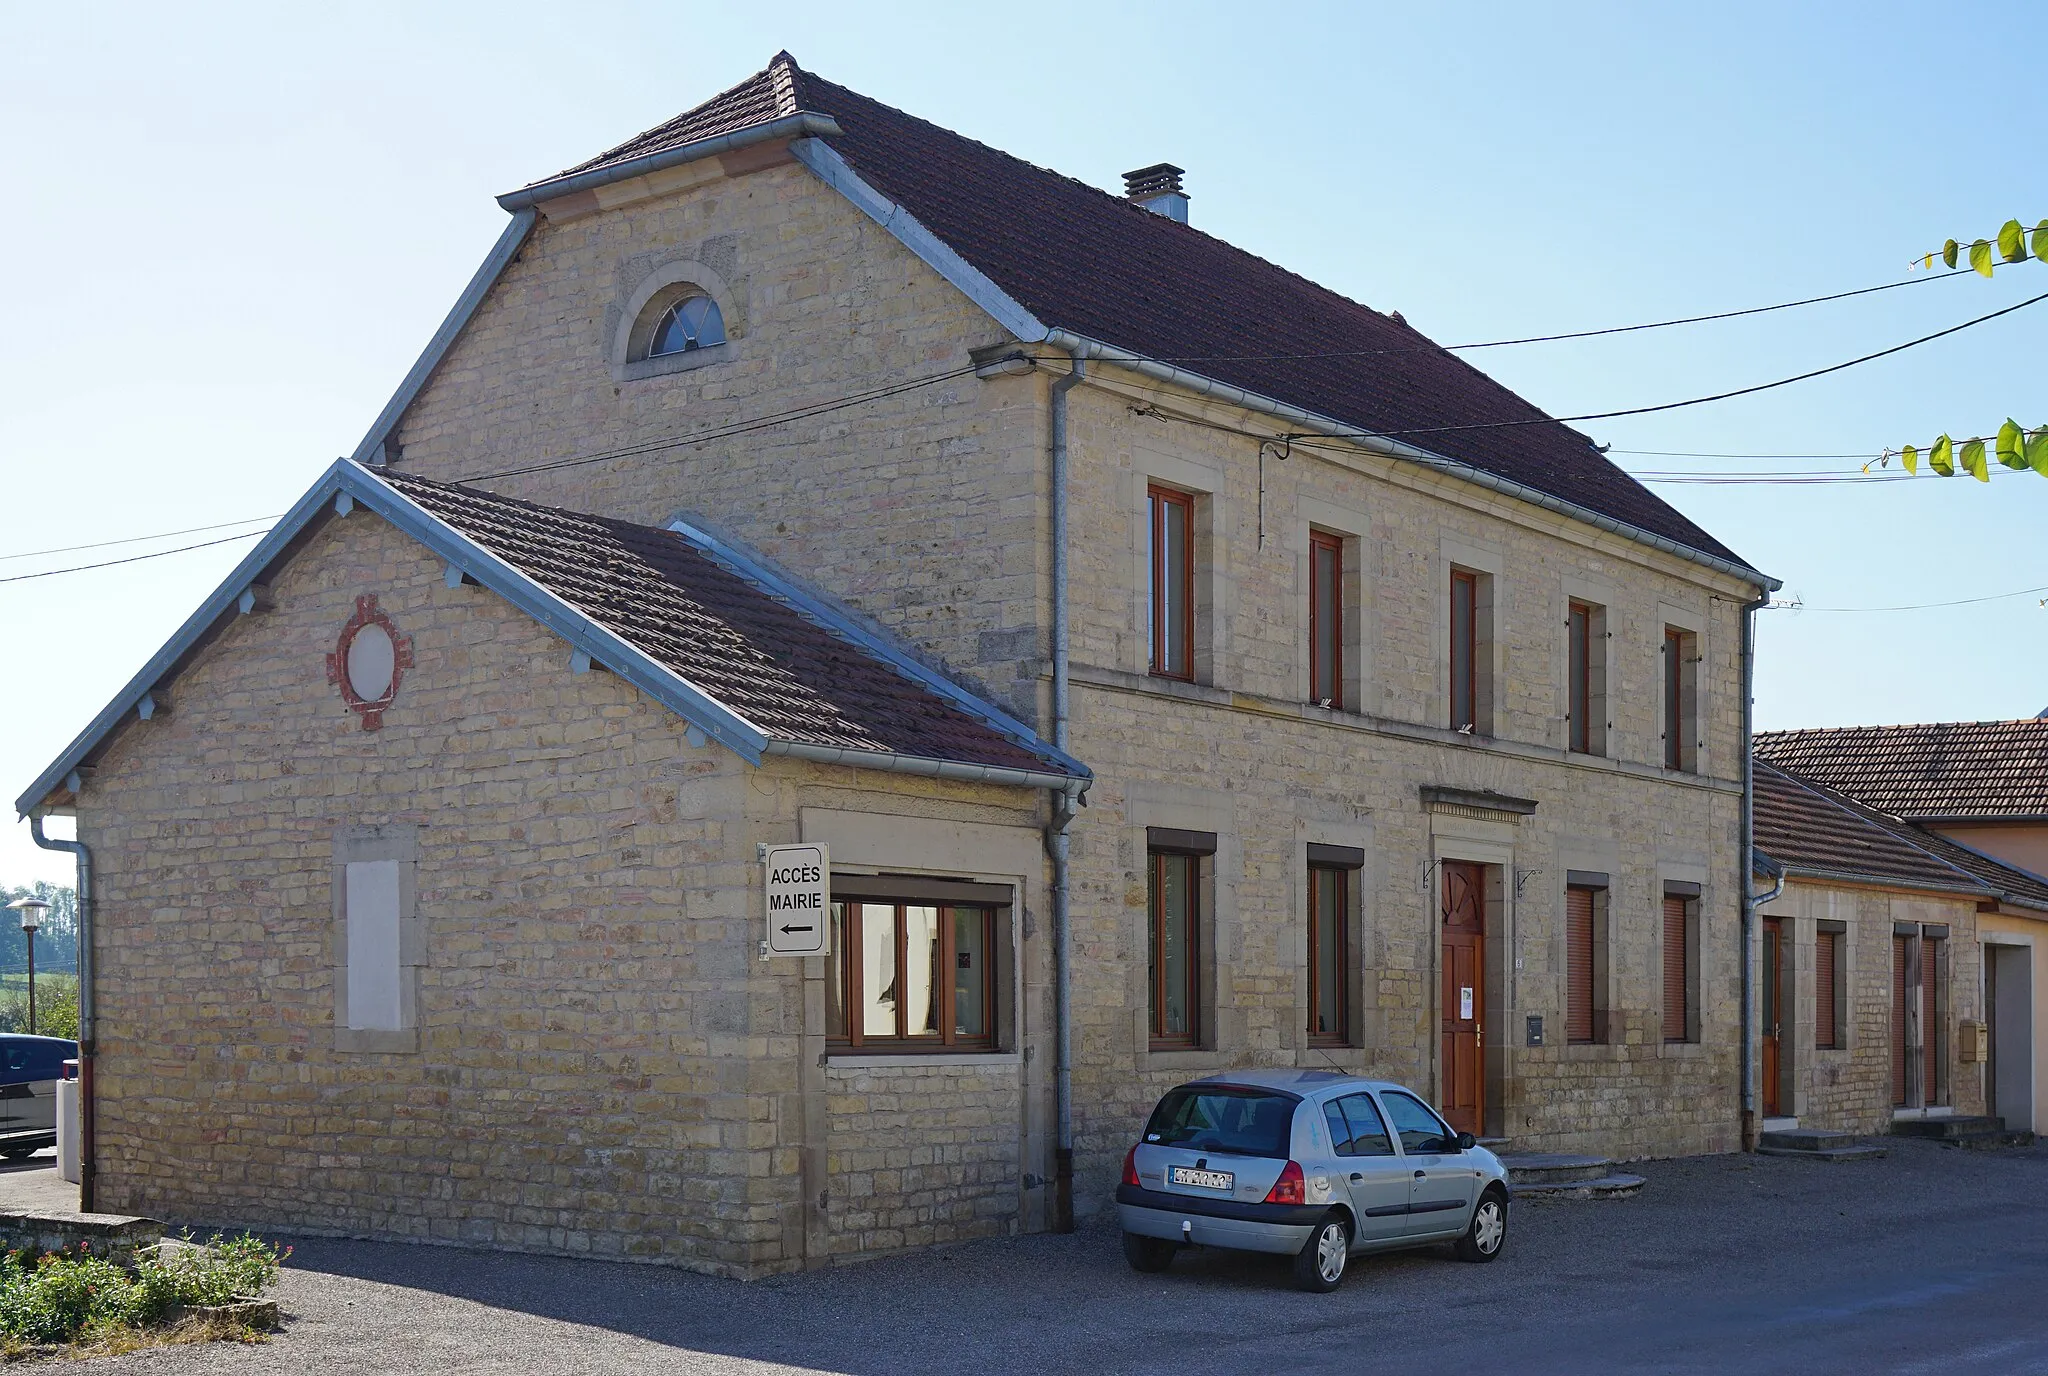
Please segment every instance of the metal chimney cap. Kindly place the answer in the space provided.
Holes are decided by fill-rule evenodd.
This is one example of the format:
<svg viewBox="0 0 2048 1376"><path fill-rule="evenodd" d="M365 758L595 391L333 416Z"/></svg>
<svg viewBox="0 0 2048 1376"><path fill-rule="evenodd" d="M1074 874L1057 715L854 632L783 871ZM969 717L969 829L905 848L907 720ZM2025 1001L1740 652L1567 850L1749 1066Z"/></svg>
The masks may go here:
<svg viewBox="0 0 2048 1376"><path fill-rule="evenodd" d="M1164 162L1124 173L1127 199L1141 201L1163 194L1184 194L1180 179L1186 169Z"/></svg>

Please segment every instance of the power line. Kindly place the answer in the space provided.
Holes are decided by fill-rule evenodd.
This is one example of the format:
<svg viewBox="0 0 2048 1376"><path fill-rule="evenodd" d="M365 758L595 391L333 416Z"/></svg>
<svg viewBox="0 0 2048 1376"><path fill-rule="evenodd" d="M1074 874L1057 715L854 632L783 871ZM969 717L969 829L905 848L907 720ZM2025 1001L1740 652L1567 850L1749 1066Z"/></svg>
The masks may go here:
<svg viewBox="0 0 2048 1376"><path fill-rule="evenodd" d="M1938 280L1974 276L1974 270L1965 268L1932 275L1922 275L1868 287L1751 308L1614 327L1453 345L1434 345L1364 350L1276 354L1209 354L1161 358L1161 362L1230 361L1277 361L1376 356L1415 353L1458 352L1616 335L1745 317L1852 298Z"/></svg>
<svg viewBox="0 0 2048 1376"><path fill-rule="evenodd" d="M1773 609L1838 614L1907 612L1979 604L2025 596L2036 596L2048 592L2048 584L2044 586L1957 600L1885 607L1811 607L1798 602L1774 603L1765 609Z"/></svg>
<svg viewBox="0 0 2048 1376"><path fill-rule="evenodd" d="M1763 461L1864 461L1876 456L1870 453L1799 454L1769 453L1739 453L1696 451L1668 451L1620 448L1610 446L1602 453L1652 457L1706 458Z"/></svg>
<svg viewBox="0 0 2048 1376"><path fill-rule="evenodd" d="M970 375L979 366L971 364L942 373L875 388L863 392L693 434L643 442L613 450L552 460L537 464L455 479L459 485L556 470L669 449L690 447L819 416Z"/></svg>
<svg viewBox="0 0 2048 1376"><path fill-rule="evenodd" d="M257 522L271 522L280 518L276 515L257 518L248 518L198 527L85 544L12 554L0 555L2 562L130 544L225 529Z"/></svg>
<svg viewBox="0 0 2048 1376"><path fill-rule="evenodd" d="M1417 428L1366 435L1380 438L1513 428L1552 423L1563 424L1657 413L1748 396L1835 373L1934 341L2048 300L2048 291L2020 302L1944 329L1857 358L1774 381L1682 401L1603 412L1567 416Z"/></svg>
<svg viewBox="0 0 2048 1376"><path fill-rule="evenodd" d="M189 545L80 566L74 566L0 578L0 584L44 578L58 575L128 564L228 543L261 535L264 531L249 531L241 534Z"/></svg>

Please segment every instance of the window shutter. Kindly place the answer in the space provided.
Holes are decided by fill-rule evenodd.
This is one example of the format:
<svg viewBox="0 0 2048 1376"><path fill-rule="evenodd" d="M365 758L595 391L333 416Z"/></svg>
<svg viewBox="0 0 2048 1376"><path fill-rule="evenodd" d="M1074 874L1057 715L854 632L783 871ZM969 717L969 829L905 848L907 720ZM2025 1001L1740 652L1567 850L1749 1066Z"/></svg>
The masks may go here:
<svg viewBox="0 0 2048 1376"><path fill-rule="evenodd" d="M1817 1048L1834 1048L1837 1042L1836 967L1838 934L1831 931L1818 931L1815 940L1815 971L1816 1013L1815 1044Z"/></svg>
<svg viewBox="0 0 2048 1376"><path fill-rule="evenodd" d="M1593 960L1595 899L1594 891L1588 888L1571 887L1566 890L1567 984L1566 1032L1569 1043L1589 1043L1595 1039L1594 1016L1594 964Z"/></svg>
<svg viewBox="0 0 2048 1376"><path fill-rule="evenodd" d="M1664 899L1663 998L1663 1036L1667 1042L1682 1042L1688 1039L1689 1006L1688 991L1688 899L1678 895L1666 895Z"/></svg>

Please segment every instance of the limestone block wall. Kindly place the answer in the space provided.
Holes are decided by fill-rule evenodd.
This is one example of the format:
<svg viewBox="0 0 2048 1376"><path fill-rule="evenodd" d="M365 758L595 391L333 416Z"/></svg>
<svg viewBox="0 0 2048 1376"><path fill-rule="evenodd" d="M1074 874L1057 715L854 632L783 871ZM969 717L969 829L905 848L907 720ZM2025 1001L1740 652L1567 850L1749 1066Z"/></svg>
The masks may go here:
<svg viewBox="0 0 2048 1376"><path fill-rule="evenodd" d="M968 300L796 162L786 161L576 218L543 218L397 430L399 468L444 481L674 439L963 368L972 348L1008 337ZM509 495L656 524L686 512L737 538L909 641L1029 719L1037 713L1044 505L1043 378L982 382L969 375L799 421L486 484ZM648 275L680 262L721 301L729 337L723 358L689 371L624 380L611 366L621 313Z"/></svg>
<svg viewBox="0 0 2048 1376"><path fill-rule="evenodd" d="M1018 1063L978 1064L976 1058L949 1064L936 1058L900 1067L869 1063L828 1066L825 1072L829 1135L825 1219L834 1256L876 1253L1013 1232L1019 1225L1019 1183L1026 1173L1020 1124L1024 1080Z"/></svg>
<svg viewBox="0 0 2048 1376"><path fill-rule="evenodd" d="M1948 925L1946 1072L1953 1106L1959 1114L1984 1112L1983 1066L1960 1062L1955 1035L1957 1021L1982 1017L1981 951L1975 902L1967 897L1914 893L1793 878L1763 915L1783 918L1787 958L1781 1057L1786 1112L1798 1117L1801 1125L1861 1133L1888 1132L1892 1119L1892 935L1894 922ZM1846 924L1848 983L1839 995L1850 1000L1845 1016L1846 1044L1836 1048L1816 1048L1815 924L1824 920Z"/></svg>
<svg viewBox="0 0 2048 1376"><path fill-rule="evenodd" d="M751 849L744 852L747 787L732 756L686 745L681 722L607 674L571 675L566 646L479 588L445 588L441 563L371 514L331 522L275 582L276 611L238 621L173 686L174 712L128 731L109 752L80 806L81 835L96 848L99 877L101 1207L156 1217L665 1260L738 1275L777 1254L779 1212L757 1164L767 1105L753 1091L758 1041L750 1031ZM417 910L425 925L416 1053L337 1052L332 855L337 827L390 823L418 827ZM414 662L380 731L364 732L325 677L324 660L361 593L371 593L411 643Z"/></svg>

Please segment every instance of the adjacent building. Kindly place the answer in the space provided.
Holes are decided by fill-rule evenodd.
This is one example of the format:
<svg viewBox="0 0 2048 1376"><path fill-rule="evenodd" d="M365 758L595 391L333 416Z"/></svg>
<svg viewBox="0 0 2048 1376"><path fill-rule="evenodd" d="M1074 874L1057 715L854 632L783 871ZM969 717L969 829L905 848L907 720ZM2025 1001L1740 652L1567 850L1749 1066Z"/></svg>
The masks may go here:
<svg viewBox="0 0 2048 1376"><path fill-rule="evenodd" d="M1462 1128L1531 1147L1651 1156L1739 1146L1747 615L1774 583L1610 464L1595 446L1406 325L1194 229L1178 167L1142 168L1119 197L1033 166L806 73L785 54L734 89L572 170L505 196L507 232L370 433L20 800L23 811L72 810L97 862L99 1202L152 1214L657 1259L740 1276L1064 1221L1107 1201L1125 1147L1162 1089L1243 1065L1343 1067L1418 1085ZM768 956L766 846L828 849L829 953Z"/></svg>
<svg viewBox="0 0 2048 1376"><path fill-rule="evenodd" d="M1933 959L1924 947L1903 954L1909 965L1902 979L1939 984L1938 999L1955 1010L1945 1017L1930 1003L1907 1017L1908 996L1900 996L1888 1024L1890 1040L1934 1056L1957 1083L1974 1088L1981 1111L2003 1118L2011 1130L2048 1132L2048 1020L2035 1015L2035 991L2048 980L2048 720L2039 719L1816 729L1762 733L1755 738L1758 756L1813 790L1827 792L1976 884L1973 936L1961 929L1943 959ZM1900 1115L1949 1104L1938 1084L1928 1090L1923 1082L1892 1085L1891 1108ZM1972 1021L1961 1052L1947 1050L1957 1017ZM1763 829L1763 797L1760 785L1758 845L1769 852ZM1794 927L1793 940L1808 940L1806 928Z"/></svg>

